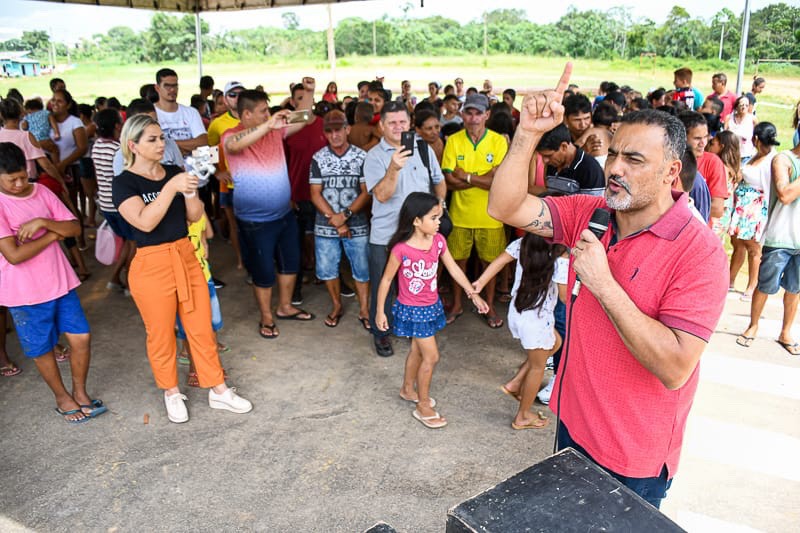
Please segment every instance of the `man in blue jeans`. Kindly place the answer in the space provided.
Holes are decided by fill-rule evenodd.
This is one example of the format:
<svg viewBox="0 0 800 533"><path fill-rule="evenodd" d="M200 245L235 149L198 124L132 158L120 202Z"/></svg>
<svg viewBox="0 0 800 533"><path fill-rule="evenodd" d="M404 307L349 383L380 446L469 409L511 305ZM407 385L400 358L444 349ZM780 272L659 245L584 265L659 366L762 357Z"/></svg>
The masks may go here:
<svg viewBox="0 0 800 533"><path fill-rule="evenodd" d="M363 175L363 164L367 153L348 142L349 127L344 113L338 110L331 110L321 119L323 131L328 144L313 155L310 164L310 196L316 211L314 234L317 278L324 281L334 306L325 319L325 326L336 328L343 314L340 290L339 268L343 248L350 262L360 307L358 318L364 328L370 330L368 303L369 270L368 265L368 241L369 227L365 209L369 199Z"/></svg>
<svg viewBox="0 0 800 533"><path fill-rule="evenodd" d="M432 192L443 201L446 193L446 185L438 162L431 148L427 145L430 173L418 154L416 144L412 152L402 149L401 134L411 127L409 112L402 103L392 101L385 104L381 112L381 120L384 136L379 143L368 152L364 164L364 176L368 192L373 196L371 228L369 242L369 264L370 280L381 280L388 257L387 244L396 230L400 209L406 197L413 192ZM394 354L389 335L391 328L391 316L389 316L390 328L383 332L375 326L377 288L379 284L375 282L371 286L370 321L376 353L380 356L387 357ZM391 309L395 295L391 290L383 309Z"/></svg>

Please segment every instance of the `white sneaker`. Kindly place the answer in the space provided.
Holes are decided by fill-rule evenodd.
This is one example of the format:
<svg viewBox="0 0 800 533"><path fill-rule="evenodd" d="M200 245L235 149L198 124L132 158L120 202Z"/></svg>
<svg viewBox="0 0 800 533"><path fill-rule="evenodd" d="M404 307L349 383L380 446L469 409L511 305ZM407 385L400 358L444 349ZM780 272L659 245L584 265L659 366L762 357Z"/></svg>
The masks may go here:
<svg viewBox="0 0 800 533"><path fill-rule="evenodd" d="M551 355L546 361L545 369L550 369L550 370L554 369L554 359Z"/></svg>
<svg viewBox="0 0 800 533"><path fill-rule="evenodd" d="M551 397L552 392L556 378L556 375L554 374L548 383L543 389L538 392L537 397L542 404L548 405Z"/></svg>
<svg viewBox="0 0 800 533"><path fill-rule="evenodd" d="M185 395L180 393L172 395L167 395L166 390L164 394L164 399L167 410L168 418L171 422L178 423L182 423L187 422L189 418L187 409L184 403L187 399Z"/></svg>
<svg viewBox="0 0 800 533"><path fill-rule="evenodd" d="M253 407L251 402L243 398L235 393L233 388L228 388L224 393L220 394L215 393L213 389L209 389L209 406L214 409L222 409L241 414L251 411Z"/></svg>

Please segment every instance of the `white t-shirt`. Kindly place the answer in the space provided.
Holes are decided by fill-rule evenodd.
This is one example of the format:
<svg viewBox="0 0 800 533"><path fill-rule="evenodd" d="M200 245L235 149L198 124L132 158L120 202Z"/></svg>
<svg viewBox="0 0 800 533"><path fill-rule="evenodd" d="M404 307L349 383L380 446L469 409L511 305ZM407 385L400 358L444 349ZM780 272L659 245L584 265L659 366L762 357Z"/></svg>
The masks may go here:
<svg viewBox="0 0 800 533"><path fill-rule="evenodd" d="M177 141L181 141L194 139L207 133L200 115L196 109L179 104L177 111L172 113L164 111L156 106L157 118L165 137Z"/></svg>
<svg viewBox="0 0 800 533"><path fill-rule="evenodd" d="M555 342L554 325L554 311L558 296L557 284L566 285L569 266L569 259L560 257L556 259L552 279L545 298L541 306L535 309L528 309L520 313L516 308L516 299L522 276L522 267L519 262L522 237L509 244L505 251L517 260L514 284L511 292L512 300L509 304L508 313L508 325L513 337L520 339L523 349L551 349Z"/></svg>
<svg viewBox="0 0 800 533"><path fill-rule="evenodd" d="M77 148L74 136L74 130L80 128L84 128L83 124L79 118L69 114L64 121L58 123L60 137L57 141L54 137L55 133L51 128L50 136L59 151L59 156L61 160L68 158ZM86 154L82 154L84 157Z"/></svg>

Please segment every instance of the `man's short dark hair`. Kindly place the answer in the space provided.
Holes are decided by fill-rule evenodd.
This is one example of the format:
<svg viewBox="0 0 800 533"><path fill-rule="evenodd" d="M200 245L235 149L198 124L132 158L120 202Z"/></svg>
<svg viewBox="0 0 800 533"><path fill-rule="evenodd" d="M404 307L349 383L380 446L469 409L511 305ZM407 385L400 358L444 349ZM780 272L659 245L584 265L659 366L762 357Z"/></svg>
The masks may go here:
<svg viewBox="0 0 800 533"><path fill-rule="evenodd" d="M727 85L727 76L723 73L716 73L712 76L712 80L716 79L724 85Z"/></svg>
<svg viewBox="0 0 800 533"><path fill-rule="evenodd" d="M215 83L213 78L209 75L205 75L200 78L199 87L201 89L213 89Z"/></svg>
<svg viewBox="0 0 800 533"><path fill-rule="evenodd" d="M442 136L446 138L464 129L463 122L450 122L441 127L441 132Z"/></svg>
<svg viewBox="0 0 800 533"><path fill-rule="evenodd" d="M305 90L303 85L302 82L300 83L296 83L292 85L291 92L291 97L294 98L296 92Z"/></svg>
<svg viewBox="0 0 800 533"><path fill-rule="evenodd" d="M592 110L591 101L585 95L579 94L574 94L564 99L563 106L564 104L564 115L568 117L573 115L587 113L591 114Z"/></svg>
<svg viewBox="0 0 800 533"><path fill-rule="evenodd" d="M173 69L167 68L163 68L158 70L156 74L156 84L160 84L163 78L168 77L178 77L177 73Z"/></svg>
<svg viewBox="0 0 800 533"><path fill-rule="evenodd" d="M62 83L60 84L66 85L63 79L56 77L51 79L49 82L49 86L52 92L53 91L54 91L57 84Z"/></svg>
<svg viewBox="0 0 800 533"><path fill-rule="evenodd" d="M459 99L457 95L453 94L447 94L443 99L443 103L446 103L452 100L457 100Z"/></svg>
<svg viewBox="0 0 800 533"><path fill-rule="evenodd" d="M97 132L100 137L111 138L114 136L116 125L121 123L121 116L117 110L110 108L106 108L96 113L93 120L97 127Z"/></svg>
<svg viewBox="0 0 800 533"><path fill-rule="evenodd" d="M512 88L507 88L509 89L505 89L502 94L504 95L504 96L508 94L512 99L512 100L516 99L516 91Z"/></svg>
<svg viewBox="0 0 800 533"><path fill-rule="evenodd" d="M680 176L681 186L684 192L689 192L693 189L697 171L697 162L693 152L690 148L686 148L681 158L682 166Z"/></svg>
<svg viewBox="0 0 800 533"><path fill-rule="evenodd" d="M410 120L410 115L407 108L405 104L401 102L391 101L385 103L380 114L381 120L385 120L386 114L391 113L404 112L408 115Z"/></svg>
<svg viewBox="0 0 800 533"><path fill-rule="evenodd" d="M151 113L155 113L155 107L153 103L148 100L141 98L135 99L130 102L127 107L127 117L129 118L138 114Z"/></svg>
<svg viewBox="0 0 800 533"><path fill-rule="evenodd" d="M268 102L266 93L255 90L245 90L241 92L240 91L237 103L237 112L240 117L242 117L244 110L253 111L258 104L262 102L266 103Z"/></svg>
<svg viewBox="0 0 800 533"><path fill-rule="evenodd" d="M683 111L676 116L683 124L687 133L692 129L699 126L708 125L706 118L700 113L695 111L694 111Z"/></svg>
<svg viewBox="0 0 800 533"><path fill-rule="evenodd" d="M624 124L636 124L652 126L656 126L662 129L664 134L664 146L665 158L674 160L681 158L686 148L686 130L682 125L680 120L668 114L654 110L641 110L624 115L621 121Z"/></svg>
<svg viewBox="0 0 800 533"><path fill-rule="evenodd" d="M601 101L596 107L592 114L592 122L594 126L604 126L609 127L614 123L619 121L619 114L616 108L609 102Z"/></svg>
<svg viewBox="0 0 800 533"><path fill-rule="evenodd" d="M11 174L26 170L26 160L24 152L16 144L9 142L0 142L0 174Z"/></svg>
<svg viewBox="0 0 800 533"><path fill-rule="evenodd" d="M414 115L423 111L432 111L438 115L439 111L435 105L425 98L418 102L414 109Z"/></svg>
<svg viewBox="0 0 800 533"><path fill-rule="evenodd" d="M625 96L622 92L618 91L612 91L608 93L603 101L606 102L610 102L618 106L622 109L626 108L627 102Z"/></svg>
<svg viewBox="0 0 800 533"><path fill-rule="evenodd" d="M721 114L724 108L724 103L716 96L709 96L707 99L711 104L714 111L717 115Z"/></svg>
<svg viewBox="0 0 800 533"><path fill-rule="evenodd" d="M606 94L615 91L619 89L619 87L615 82L611 81L603 81L600 85L600 91Z"/></svg>
<svg viewBox="0 0 800 533"><path fill-rule="evenodd" d="M357 88L360 91L363 86L369 86L370 84L370 82L365 80L363 80L359 82L358 81Z"/></svg>
<svg viewBox="0 0 800 533"><path fill-rule="evenodd" d="M572 137L567 127L562 123L544 134L541 138L536 148L538 150L547 150L558 151L563 143L572 143Z"/></svg>
<svg viewBox="0 0 800 533"><path fill-rule="evenodd" d="M632 100L628 108L630 109L633 108L636 110L652 109L650 102L646 99L642 97L637 97Z"/></svg>

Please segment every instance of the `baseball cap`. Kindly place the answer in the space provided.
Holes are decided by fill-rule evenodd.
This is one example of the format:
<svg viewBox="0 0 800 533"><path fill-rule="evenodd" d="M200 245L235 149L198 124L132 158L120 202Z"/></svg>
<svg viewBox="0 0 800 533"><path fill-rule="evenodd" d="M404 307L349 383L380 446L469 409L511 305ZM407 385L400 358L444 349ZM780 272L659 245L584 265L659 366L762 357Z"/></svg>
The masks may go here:
<svg viewBox="0 0 800 533"><path fill-rule="evenodd" d="M465 102L463 106L464 111L471 108L475 109L482 113L486 112L489 106L489 102L487 97L482 94L471 94L466 97Z"/></svg>
<svg viewBox="0 0 800 533"><path fill-rule="evenodd" d="M224 90L224 94L226 95L231 91L237 88L245 89L244 85L243 85L239 82L235 81L231 81L226 84Z"/></svg>
<svg viewBox="0 0 800 533"><path fill-rule="evenodd" d="M336 110L332 110L324 115L323 120L323 130L337 130L342 128L348 125L347 121L346 116L342 111Z"/></svg>

